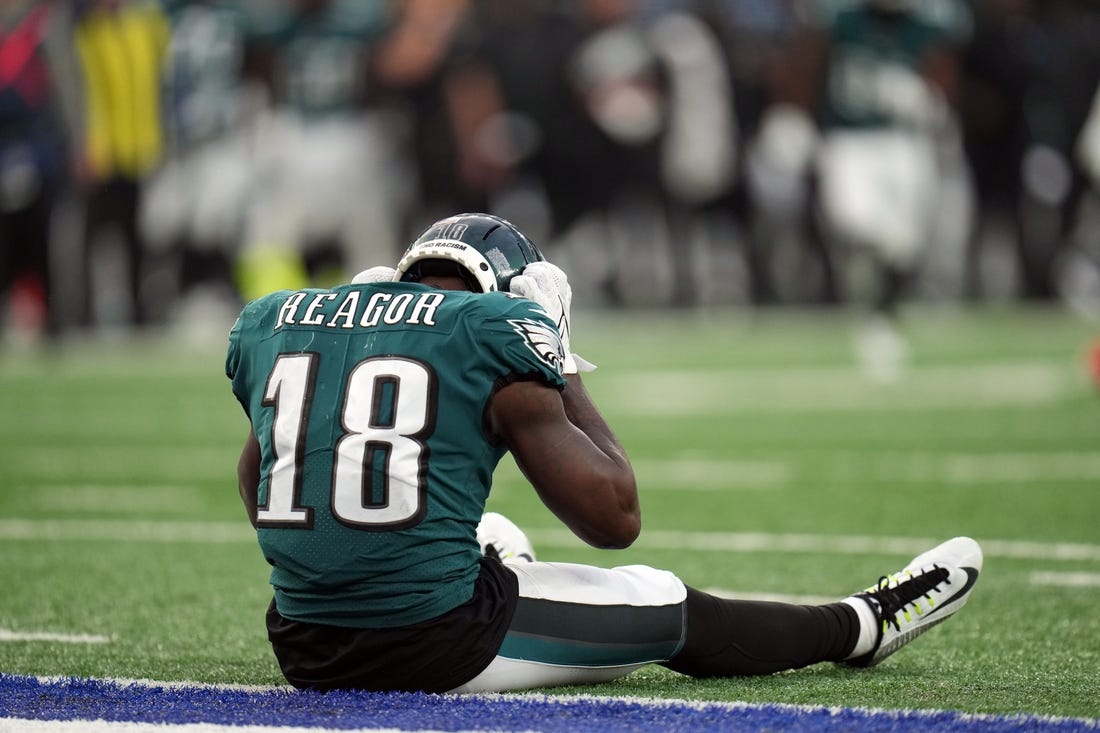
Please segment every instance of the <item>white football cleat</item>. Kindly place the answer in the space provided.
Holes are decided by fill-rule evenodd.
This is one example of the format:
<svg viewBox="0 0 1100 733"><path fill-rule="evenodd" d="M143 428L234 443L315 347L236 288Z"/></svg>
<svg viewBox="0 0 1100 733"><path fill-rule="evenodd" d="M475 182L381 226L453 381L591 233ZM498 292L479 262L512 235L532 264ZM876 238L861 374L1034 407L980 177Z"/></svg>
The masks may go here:
<svg viewBox="0 0 1100 733"><path fill-rule="evenodd" d="M864 667L874 666L912 640L951 616L965 605L982 569L983 555L979 544L969 537L955 537L916 557L898 573L882 577L876 585L845 599L859 614L862 627L860 638L852 657L842 661L844 665Z"/></svg>
<svg viewBox="0 0 1100 733"><path fill-rule="evenodd" d="M485 512L477 527L477 540L485 557L495 557L504 563L517 562L532 562L536 559L533 547L524 532L510 520L501 514L494 512Z"/></svg>

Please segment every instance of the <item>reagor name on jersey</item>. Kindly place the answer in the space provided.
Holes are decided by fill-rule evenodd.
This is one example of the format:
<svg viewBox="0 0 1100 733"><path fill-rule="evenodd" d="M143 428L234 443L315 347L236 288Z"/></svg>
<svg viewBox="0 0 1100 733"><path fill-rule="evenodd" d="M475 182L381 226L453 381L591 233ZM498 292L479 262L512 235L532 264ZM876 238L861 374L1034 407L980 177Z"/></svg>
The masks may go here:
<svg viewBox="0 0 1100 733"><path fill-rule="evenodd" d="M445 293L437 291L422 293L396 293L381 291L371 292L368 298L366 292L353 289L341 292L317 292L301 291L289 296L280 308L275 326L276 330L284 326L301 326L348 330L403 323L417 325L435 326L436 311L445 298ZM339 307L330 315L325 312L325 307L339 299Z"/></svg>

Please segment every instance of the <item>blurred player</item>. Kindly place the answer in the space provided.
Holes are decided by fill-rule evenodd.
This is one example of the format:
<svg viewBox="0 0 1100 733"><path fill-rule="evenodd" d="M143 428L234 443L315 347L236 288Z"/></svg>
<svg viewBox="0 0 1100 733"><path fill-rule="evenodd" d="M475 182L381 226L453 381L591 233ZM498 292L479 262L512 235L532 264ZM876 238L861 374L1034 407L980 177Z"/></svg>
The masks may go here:
<svg viewBox="0 0 1100 733"><path fill-rule="evenodd" d="M509 450L543 501L577 536L597 548L629 546L642 529L634 473L622 446L588 395L578 372L595 368L570 352L570 289L564 272L545 260L528 238L503 219L466 213L436 222L417 239L393 269L375 266L346 286L271 293L247 305L231 332L226 371L253 427L238 464L239 490L272 573L275 596L267 612L268 633L283 673L295 687L476 692L608 681L653 662L696 677L766 674L825 661L870 667L963 606L982 566L982 552L972 539L957 537L915 558L906 568L839 602L817 606L726 600L692 589L671 573L640 565L612 568L538 561L521 530L499 515L483 515L494 467Z"/></svg>
<svg viewBox="0 0 1100 733"><path fill-rule="evenodd" d="M857 354L868 375L886 382L898 378L907 361L908 345L897 326L897 306L919 273L944 222L959 204L944 192L954 191L962 152L957 146L953 100L959 67L955 32L930 18L931 6L907 0L860 0L826 13L818 33L799 50L800 61L791 65L784 93L804 107L820 128L820 141L814 154L814 205L826 251L839 262L852 259L869 262L876 291L869 296L874 314L857 338Z"/></svg>
<svg viewBox="0 0 1100 733"><path fill-rule="evenodd" d="M239 309L232 269L253 174L250 168L249 109L258 93L242 84L246 27L245 13L226 0L173 0L164 3L172 27L162 91L167 130L164 161L145 183L140 208L140 228L151 249L168 253L178 265L178 288L184 310L206 302L232 302L234 310Z"/></svg>
<svg viewBox="0 0 1100 733"><path fill-rule="evenodd" d="M394 144L388 124L365 105L369 52L387 26L391 4L340 0L285 0L277 3L250 3L247 16L246 76L250 83L259 83L269 101L258 117L253 146L252 172L237 268L238 287L246 300L280 287L346 281L357 262L393 259L400 250L397 219L405 207L402 161L394 159Z"/></svg>

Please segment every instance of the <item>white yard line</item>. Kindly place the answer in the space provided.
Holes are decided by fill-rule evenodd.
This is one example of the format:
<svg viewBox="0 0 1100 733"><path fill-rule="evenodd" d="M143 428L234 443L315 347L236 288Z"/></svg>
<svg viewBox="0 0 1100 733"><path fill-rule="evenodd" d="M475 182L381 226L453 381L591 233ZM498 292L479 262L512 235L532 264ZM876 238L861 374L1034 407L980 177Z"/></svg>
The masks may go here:
<svg viewBox="0 0 1100 733"><path fill-rule="evenodd" d="M846 555L880 554L912 556L937 544L945 538L924 538L885 536L794 534L788 533L645 530L635 546L639 549L686 550L705 552L787 552ZM243 519L239 522L103 520L59 520L0 519L0 541L34 541L45 540L141 542L255 543L254 532ZM1085 561L1100 562L1100 545L1092 544L988 539L980 538L986 556L1030 560ZM526 530L536 547L580 547L583 543L564 527Z"/></svg>
<svg viewBox="0 0 1100 733"><path fill-rule="evenodd" d="M714 587L703 588L705 592L721 597L733 599L816 605L835 602L841 598L834 596L761 592ZM1100 588L1100 573L1092 572L1034 571L1028 577L1029 584L1050 587L1059 587L1081 589Z"/></svg>
<svg viewBox="0 0 1100 733"><path fill-rule="evenodd" d="M632 461L641 492L684 491L715 492L767 491L780 490L799 483L817 485L826 482L861 484L873 482L984 489L1017 488L1031 484L1057 482L1090 489L1100 481L1100 451L1084 450L988 452L877 451L871 454L849 451L838 451L816 456L769 456L738 458L692 453L660 458L640 458ZM508 462L500 466L495 477L494 490L530 489L515 464Z"/></svg>
<svg viewBox="0 0 1100 733"><path fill-rule="evenodd" d="M886 554L913 556L939 543L943 538L881 537L850 535L823 535L741 532L718 532L645 530L634 547L641 549L686 550L709 552L786 552L851 555ZM981 545L986 556L1034 560L1069 560L1100 561L1100 545L1077 543L1060 543L981 539ZM577 546L580 542L566 529L545 529L527 531L535 546Z"/></svg>
<svg viewBox="0 0 1100 733"><path fill-rule="evenodd" d="M115 519L93 520L46 520L0 519L0 540L113 541L189 542L210 543L255 543L255 532L246 522L162 521Z"/></svg>
<svg viewBox="0 0 1100 733"><path fill-rule="evenodd" d="M1029 577L1029 581L1035 585L1054 586L1074 588L1100 588L1100 573L1091 572L1034 571Z"/></svg>
<svg viewBox="0 0 1100 733"><path fill-rule="evenodd" d="M1100 451L1027 451L983 453L961 452L896 451L871 454L841 451L816 459L812 476L839 482L864 482L870 480L894 483L916 483L947 486L1011 486L1044 482L1089 483L1091 488L1100 478Z"/></svg>
<svg viewBox="0 0 1100 733"><path fill-rule="evenodd" d="M913 483L932 486L999 489L1049 481L1091 487L1100 481L1100 451L1064 451L968 452L892 451L871 454L843 451L812 457L782 457L736 458L692 453L660 458L638 458L633 463L641 492L715 492L776 491L798 483L825 482L860 484L875 481L896 485ZM58 508L66 512L137 514L199 509L205 504L199 487L185 484L74 484L45 480L32 484L16 485L13 489L47 511ZM58 448L50 458L51 469L42 468L48 458L32 451L13 457L17 468L43 477L73 469L81 454L59 455ZM515 488L529 490L529 485L510 461L497 470L495 489L501 492ZM225 468L202 454L193 463L206 466L203 475L190 474L197 478L214 477Z"/></svg>
<svg viewBox="0 0 1100 733"><path fill-rule="evenodd" d="M44 483L57 484L56 478L86 475L96 476L100 482L113 477L139 475L153 477L159 483L162 476L185 476L190 480L225 480L227 476L232 476L237 459L232 456L233 450L191 447L182 450L179 446L166 444L144 447L140 450L108 440L101 445L92 446L62 445L45 445L25 448L11 454L9 468L33 477Z"/></svg>
<svg viewBox="0 0 1100 733"><path fill-rule="evenodd" d="M71 513L93 514L107 510L129 514L142 515L171 512L200 511L205 508L205 501L200 488L192 485L174 484L86 484L44 483L16 487L16 491L29 495L37 506L47 511L58 509Z"/></svg>
<svg viewBox="0 0 1100 733"><path fill-rule="evenodd" d="M695 490L702 491L779 489L799 481L863 483L870 481L948 486L1015 486L1040 482L1088 483L1090 487L1100 480L1100 451L1045 451L982 453L936 452L890 452L871 454L841 451L809 459L738 460L707 457L679 457L661 460L639 459L633 463L642 490Z"/></svg>
<svg viewBox="0 0 1100 733"><path fill-rule="evenodd" d="M111 637L102 635L90 634L68 634L48 632L18 632L7 629L0 628L0 642L44 642L74 644L100 644L112 642Z"/></svg>
<svg viewBox="0 0 1100 733"><path fill-rule="evenodd" d="M1079 391L1081 381L1071 366L1045 361L1021 361L952 366L927 366L915 369L898 384L884 385L867 382L855 369L844 367L741 369L677 372L663 371L608 374L599 384L601 405L616 413L657 416L754 412L777 413L830 411L859 412L987 409L992 406L1023 406L1048 404ZM639 395L658 395L654 399L642 399Z"/></svg>

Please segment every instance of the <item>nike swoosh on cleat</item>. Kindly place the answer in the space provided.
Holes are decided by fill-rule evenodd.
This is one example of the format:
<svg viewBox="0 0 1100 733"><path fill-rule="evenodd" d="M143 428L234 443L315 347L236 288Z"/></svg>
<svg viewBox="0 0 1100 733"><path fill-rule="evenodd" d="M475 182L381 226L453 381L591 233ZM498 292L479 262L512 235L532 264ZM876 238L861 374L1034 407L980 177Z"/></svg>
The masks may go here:
<svg viewBox="0 0 1100 733"><path fill-rule="evenodd" d="M936 607L923 616L926 618L949 606L960 598L964 598L977 581L979 573L976 569L968 567L961 568L967 573L967 581L962 590L953 596L946 602Z"/></svg>

